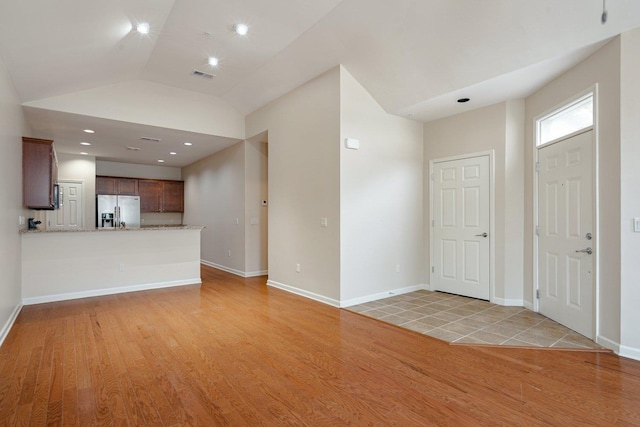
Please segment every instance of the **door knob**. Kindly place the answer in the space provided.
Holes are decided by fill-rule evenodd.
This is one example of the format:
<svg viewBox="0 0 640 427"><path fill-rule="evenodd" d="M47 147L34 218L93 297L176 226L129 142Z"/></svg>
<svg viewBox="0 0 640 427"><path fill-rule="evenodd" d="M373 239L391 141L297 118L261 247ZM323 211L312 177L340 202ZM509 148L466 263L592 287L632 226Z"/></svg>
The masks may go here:
<svg viewBox="0 0 640 427"><path fill-rule="evenodd" d="M488 235L485 231L484 233L476 235L478 237L482 237L486 238Z"/></svg>
<svg viewBox="0 0 640 427"><path fill-rule="evenodd" d="M593 252L591 247L588 247L588 248L581 250L577 250L574 252L579 253L586 253L590 255L593 253L591 252Z"/></svg>

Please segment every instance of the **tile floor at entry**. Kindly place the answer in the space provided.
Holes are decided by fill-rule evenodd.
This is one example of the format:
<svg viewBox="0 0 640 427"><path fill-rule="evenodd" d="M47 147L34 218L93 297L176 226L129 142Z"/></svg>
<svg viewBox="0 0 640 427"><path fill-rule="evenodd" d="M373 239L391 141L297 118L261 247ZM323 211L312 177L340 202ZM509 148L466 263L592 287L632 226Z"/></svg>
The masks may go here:
<svg viewBox="0 0 640 427"><path fill-rule="evenodd" d="M590 349L603 349L593 341L539 314L522 307L509 307L492 304L486 301L444 293L422 290L350 307L346 309L355 312L425 334L439 339L455 343L475 344Z"/></svg>

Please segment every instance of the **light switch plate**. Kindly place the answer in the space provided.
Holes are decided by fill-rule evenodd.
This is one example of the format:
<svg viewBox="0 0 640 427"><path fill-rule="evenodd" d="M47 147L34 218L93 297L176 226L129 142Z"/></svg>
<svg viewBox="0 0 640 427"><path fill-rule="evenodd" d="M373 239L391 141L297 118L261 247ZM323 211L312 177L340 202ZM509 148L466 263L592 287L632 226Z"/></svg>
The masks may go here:
<svg viewBox="0 0 640 427"><path fill-rule="evenodd" d="M634 228L634 232L638 233L639 231L640 233L640 218L637 217L633 219Z"/></svg>

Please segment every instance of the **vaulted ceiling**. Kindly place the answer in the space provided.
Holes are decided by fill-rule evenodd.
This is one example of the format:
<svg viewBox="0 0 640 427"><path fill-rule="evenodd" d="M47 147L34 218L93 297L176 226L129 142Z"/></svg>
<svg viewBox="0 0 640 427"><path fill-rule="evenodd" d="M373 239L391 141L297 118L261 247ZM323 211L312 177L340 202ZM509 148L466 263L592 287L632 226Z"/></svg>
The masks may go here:
<svg viewBox="0 0 640 427"><path fill-rule="evenodd" d="M339 0L112 0L106 1L60 0L52 1L4 1L0 3L0 59L11 76L23 103L125 81L144 80L219 98L245 115L340 63L371 93L387 112L426 121L505 100L526 96L581 60L617 34L640 26L640 0L607 0L608 21L602 25L603 0ZM249 35L237 36L232 27L240 21L249 24ZM137 22L149 22L151 31L145 36L133 30ZM63 128L64 117L49 117L48 129ZM45 120L43 114L29 114L33 129L42 129L37 122ZM216 75L211 80L192 76L193 69ZM215 69L206 64L210 55L221 60ZM454 102L463 95L473 99L463 106ZM51 137L69 138L50 129Z"/></svg>

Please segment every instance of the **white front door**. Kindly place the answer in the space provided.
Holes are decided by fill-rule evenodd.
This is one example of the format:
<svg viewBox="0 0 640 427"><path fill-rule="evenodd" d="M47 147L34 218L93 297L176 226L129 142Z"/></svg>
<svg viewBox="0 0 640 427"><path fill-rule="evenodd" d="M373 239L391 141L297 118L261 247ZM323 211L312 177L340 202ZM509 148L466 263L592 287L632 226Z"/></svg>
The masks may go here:
<svg viewBox="0 0 640 427"><path fill-rule="evenodd" d="M47 219L50 229L83 229L82 190L83 186L82 182L72 181L61 181L58 183L60 192L59 197L59 209L48 212Z"/></svg>
<svg viewBox="0 0 640 427"><path fill-rule="evenodd" d="M433 163L432 174L432 258L431 289L487 300L490 299L490 216L490 178L489 155Z"/></svg>
<svg viewBox="0 0 640 427"><path fill-rule="evenodd" d="M539 311L546 316L572 329L589 338L593 338L594 281L593 276L593 263L595 246L593 224L592 145L593 131L587 131L556 143L540 148L538 152L539 173L538 180L538 219L539 223L538 260Z"/></svg>

